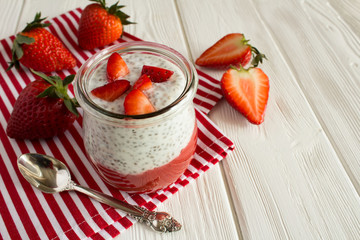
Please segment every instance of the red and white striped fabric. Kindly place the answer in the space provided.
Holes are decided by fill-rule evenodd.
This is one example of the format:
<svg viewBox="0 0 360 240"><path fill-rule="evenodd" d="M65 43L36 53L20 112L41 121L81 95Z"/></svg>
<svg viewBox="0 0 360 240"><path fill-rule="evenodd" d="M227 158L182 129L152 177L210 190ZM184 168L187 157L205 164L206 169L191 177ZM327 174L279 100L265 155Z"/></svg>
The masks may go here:
<svg viewBox="0 0 360 240"><path fill-rule="evenodd" d="M218 81L198 70L200 80L198 93L194 101L199 109L196 113L198 121L199 135L198 144L194 158L185 173L173 184L167 188L152 194L131 195L117 190L105 184L100 178L86 157L82 137L82 117L78 118L70 129L63 134L48 140L21 141L8 138L5 132L8 120L17 97L23 88L36 78L26 69L5 71L11 58L11 48L14 36L0 40L0 176L0 239L83 239L87 238L100 239L111 239L130 227L135 222L121 212L92 200L85 196L74 192L66 192L59 194L45 194L34 188L21 176L16 163L17 157L24 153L35 152L54 156L67 164L75 181L82 185L87 186L115 197L153 210L161 203L198 177L212 166L225 157L234 147L233 143L205 116L221 97L221 93ZM77 45L76 35L81 9L76 9L51 20L49 30L61 40L77 59L77 67L72 70L62 71L55 73L62 77L75 73L84 61L98 50L90 51L81 50ZM141 41L141 40L125 32L123 36L118 42L129 41ZM73 96L73 90L71 86L70 91Z"/></svg>

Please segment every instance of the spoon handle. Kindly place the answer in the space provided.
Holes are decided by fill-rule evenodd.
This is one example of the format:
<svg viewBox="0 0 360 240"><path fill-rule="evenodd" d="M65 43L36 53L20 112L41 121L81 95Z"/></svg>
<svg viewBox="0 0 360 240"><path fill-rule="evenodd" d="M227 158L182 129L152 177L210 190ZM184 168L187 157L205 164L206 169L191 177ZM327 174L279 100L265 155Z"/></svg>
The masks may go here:
<svg viewBox="0 0 360 240"><path fill-rule="evenodd" d="M100 202L121 210L127 213L139 222L144 223L152 228L153 230L163 232L172 232L177 231L181 229L181 224L178 222L167 213L163 212L156 212L150 211L145 208L133 205L130 204L110 196L92 189L82 186L75 184L77 183L71 182L71 189L80 192L89 196Z"/></svg>

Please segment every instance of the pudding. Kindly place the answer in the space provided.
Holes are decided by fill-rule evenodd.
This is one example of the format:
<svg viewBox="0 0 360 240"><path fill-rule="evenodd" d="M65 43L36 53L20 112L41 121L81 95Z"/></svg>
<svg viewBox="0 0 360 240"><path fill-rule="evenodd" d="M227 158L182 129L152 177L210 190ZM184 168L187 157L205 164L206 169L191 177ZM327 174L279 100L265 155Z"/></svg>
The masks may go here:
<svg viewBox="0 0 360 240"><path fill-rule="evenodd" d="M131 193L150 192L158 190L167 186L177 180L189 165L196 148L197 130L193 99L198 81L196 73L192 65L178 53L173 50L162 45L144 42L132 42L111 47L95 55L84 64L77 75L75 86L75 95L84 111L83 126L85 148L89 157L104 180L111 185L117 188ZM125 115L124 108L124 100L129 90L114 101L110 102L96 97L91 94L92 90L107 83L106 72L107 59L112 52L118 52L126 63L129 69L129 73L121 78L129 81L132 87L141 74L142 66L147 65L163 68L175 72L166 82L153 82L152 88L143 91L155 108L155 112L141 115Z"/></svg>

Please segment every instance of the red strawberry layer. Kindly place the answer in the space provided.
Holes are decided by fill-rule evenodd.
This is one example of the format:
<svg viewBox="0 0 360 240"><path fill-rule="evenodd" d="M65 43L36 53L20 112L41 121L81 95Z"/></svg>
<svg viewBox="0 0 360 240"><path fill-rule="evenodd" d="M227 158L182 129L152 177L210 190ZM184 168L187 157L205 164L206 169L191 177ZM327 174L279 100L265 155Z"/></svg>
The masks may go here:
<svg viewBox="0 0 360 240"><path fill-rule="evenodd" d="M196 124L193 133L189 142L185 148L181 152L178 157L175 158L168 163L160 167L155 168L144 172L140 174L121 174L114 171L104 166L99 164L95 164L100 175L110 184L118 189L132 193L137 193L152 192L166 187L176 181L184 172L188 166L192 158L196 148L197 142L197 127Z"/></svg>

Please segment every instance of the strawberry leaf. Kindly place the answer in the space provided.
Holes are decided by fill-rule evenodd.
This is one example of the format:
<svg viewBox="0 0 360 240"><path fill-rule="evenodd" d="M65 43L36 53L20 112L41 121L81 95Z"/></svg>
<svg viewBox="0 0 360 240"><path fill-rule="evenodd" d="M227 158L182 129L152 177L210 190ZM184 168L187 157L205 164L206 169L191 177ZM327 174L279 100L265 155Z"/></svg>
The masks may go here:
<svg viewBox="0 0 360 240"><path fill-rule="evenodd" d="M263 59L266 59L267 61L267 57L264 54L260 53L260 51L256 48L252 46L251 47L253 59L251 63L253 67L258 67L256 66L260 65L258 64L263 62Z"/></svg>
<svg viewBox="0 0 360 240"><path fill-rule="evenodd" d="M41 12L37 12L33 21L29 23L27 23L27 26L21 31L23 32L27 32L39 27L42 28L47 27L51 25L50 23L41 23L42 21L46 19L46 16L45 18L41 18Z"/></svg>
<svg viewBox="0 0 360 240"><path fill-rule="evenodd" d="M30 68L31 72L40 77L49 83L49 84L54 85L55 85L55 82L52 78L41 72L38 72L32 69L31 70Z"/></svg>
<svg viewBox="0 0 360 240"><path fill-rule="evenodd" d="M89 0L98 3L109 13L118 17L120 20L122 24L122 25L135 24L135 23L128 20L127 20L130 16L126 14L120 10L122 8L126 6L124 5L118 5L118 2L117 2L109 7L106 6L106 1L104 0Z"/></svg>
<svg viewBox="0 0 360 240"><path fill-rule="evenodd" d="M63 84L63 80L58 76L49 76L49 78L51 78L55 84L56 87L60 89L63 89L64 88Z"/></svg>
<svg viewBox="0 0 360 240"><path fill-rule="evenodd" d="M71 74L73 75L70 75L64 78L63 82L63 86L65 87L69 85L74 79L75 75Z"/></svg>
<svg viewBox="0 0 360 240"><path fill-rule="evenodd" d="M35 71L32 69L30 69L34 74L40 77L50 84L52 85L46 89L36 97L45 97L47 96L52 97L56 97L64 100L64 103L68 110L77 116L79 116L78 112L76 108L80 107L78 103L75 98L71 99L68 94L67 92L68 88L68 84L70 84L73 80L75 75L71 75L67 76L63 81L59 76L48 76L43 73Z"/></svg>
<svg viewBox="0 0 360 240"><path fill-rule="evenodd" d="M65 99L64 102L65 106L69 109L68 110L77 116L79 116L79 114L76 108L76 106L74 102L70 99Z"/></svg>
<svg viewBox="0 0 360 240"><path fill-rule="evenodd" d="M21 45L24 44L30 44L36 41L34 40L36 39L26 36L25 36L19 33L20 34L17 34L15 39L13 43L12 52L12 59L6 71L10 70L14 65L17 69L20 67L19 60L23 55L23 51ZM41 23L45 18L41 18L41 14L39 11L35 16L34 20L30 23L28 23L26 27L21 31L23 32L27 32L32 30L36 28L43 28L48 26L52 24L48 23Z"/></svg>
<svg viewBox="0 0 360 240"><path fill-rule="evenodd" d="M242 40L243 44L246 45L250 46L252 54L252 59L251 64L252 66L250 67L256 67L261 63L263 62L263 59L267 59L265 55L260 52L257 48L253 46L248 43L250 41L249 39L245 39L245 35Z"/></svg>
<svg viewBox="0 0 360 240"><path fill-rule="evenodd" d="M76 98L72 98L71 100L73 103L73 104L76 108L79 107L80 107L80 106Z"/></svg>
<svg viewBox="0 0 360 240"><path fill-rule="evenodd" d="M16 40L15 40L13 44L12 53L13 51L13 57L15 57L15 59L18 59L22 58L23 54L23 52L22 48Z"/></svg>
<svg viewBox="0 0 360 240"><path fill-rule="evenodd" d="M36 96L37 98L41 98L49 96L50 97L56 97L55 90L56 89L55 86L51 86L49 87L43 91L43 92Z"/></svg>
<svg viewBox="0 0 360 240"><path fill-rule="evenodd" d="M62 99L65 99L66 101L64 93L60 90L55 88L55 92L56 96Z"/></svg>
<svg viewBox="0 0 360 240"><path fill-rule="evenodd" d="M105 0L90 0L90 1L98 3L105 9L107 8L106 5Z"/></svg>
<svg viewBox="0 0 360 240"><path fill-rule="evenodd" d="M10 70L13 66L15 66L17 70L20 66L19 63L19 59L21 59L23 55L23 50L21 45L24 44L30 44L36 41L34 40L36 39L19 34L17 34L15 39L13 43L12 50L11 48L12 54L12 59L9 66L6 71Z"/></svg>
<svg viewBox="0 0 360 240"><path fill-rule="evenodd" d="M26 36L21 34L17 34L16 36L16 40L18 44L30 44L36 41L35 40L35 39L31 37Z"/></svg>

